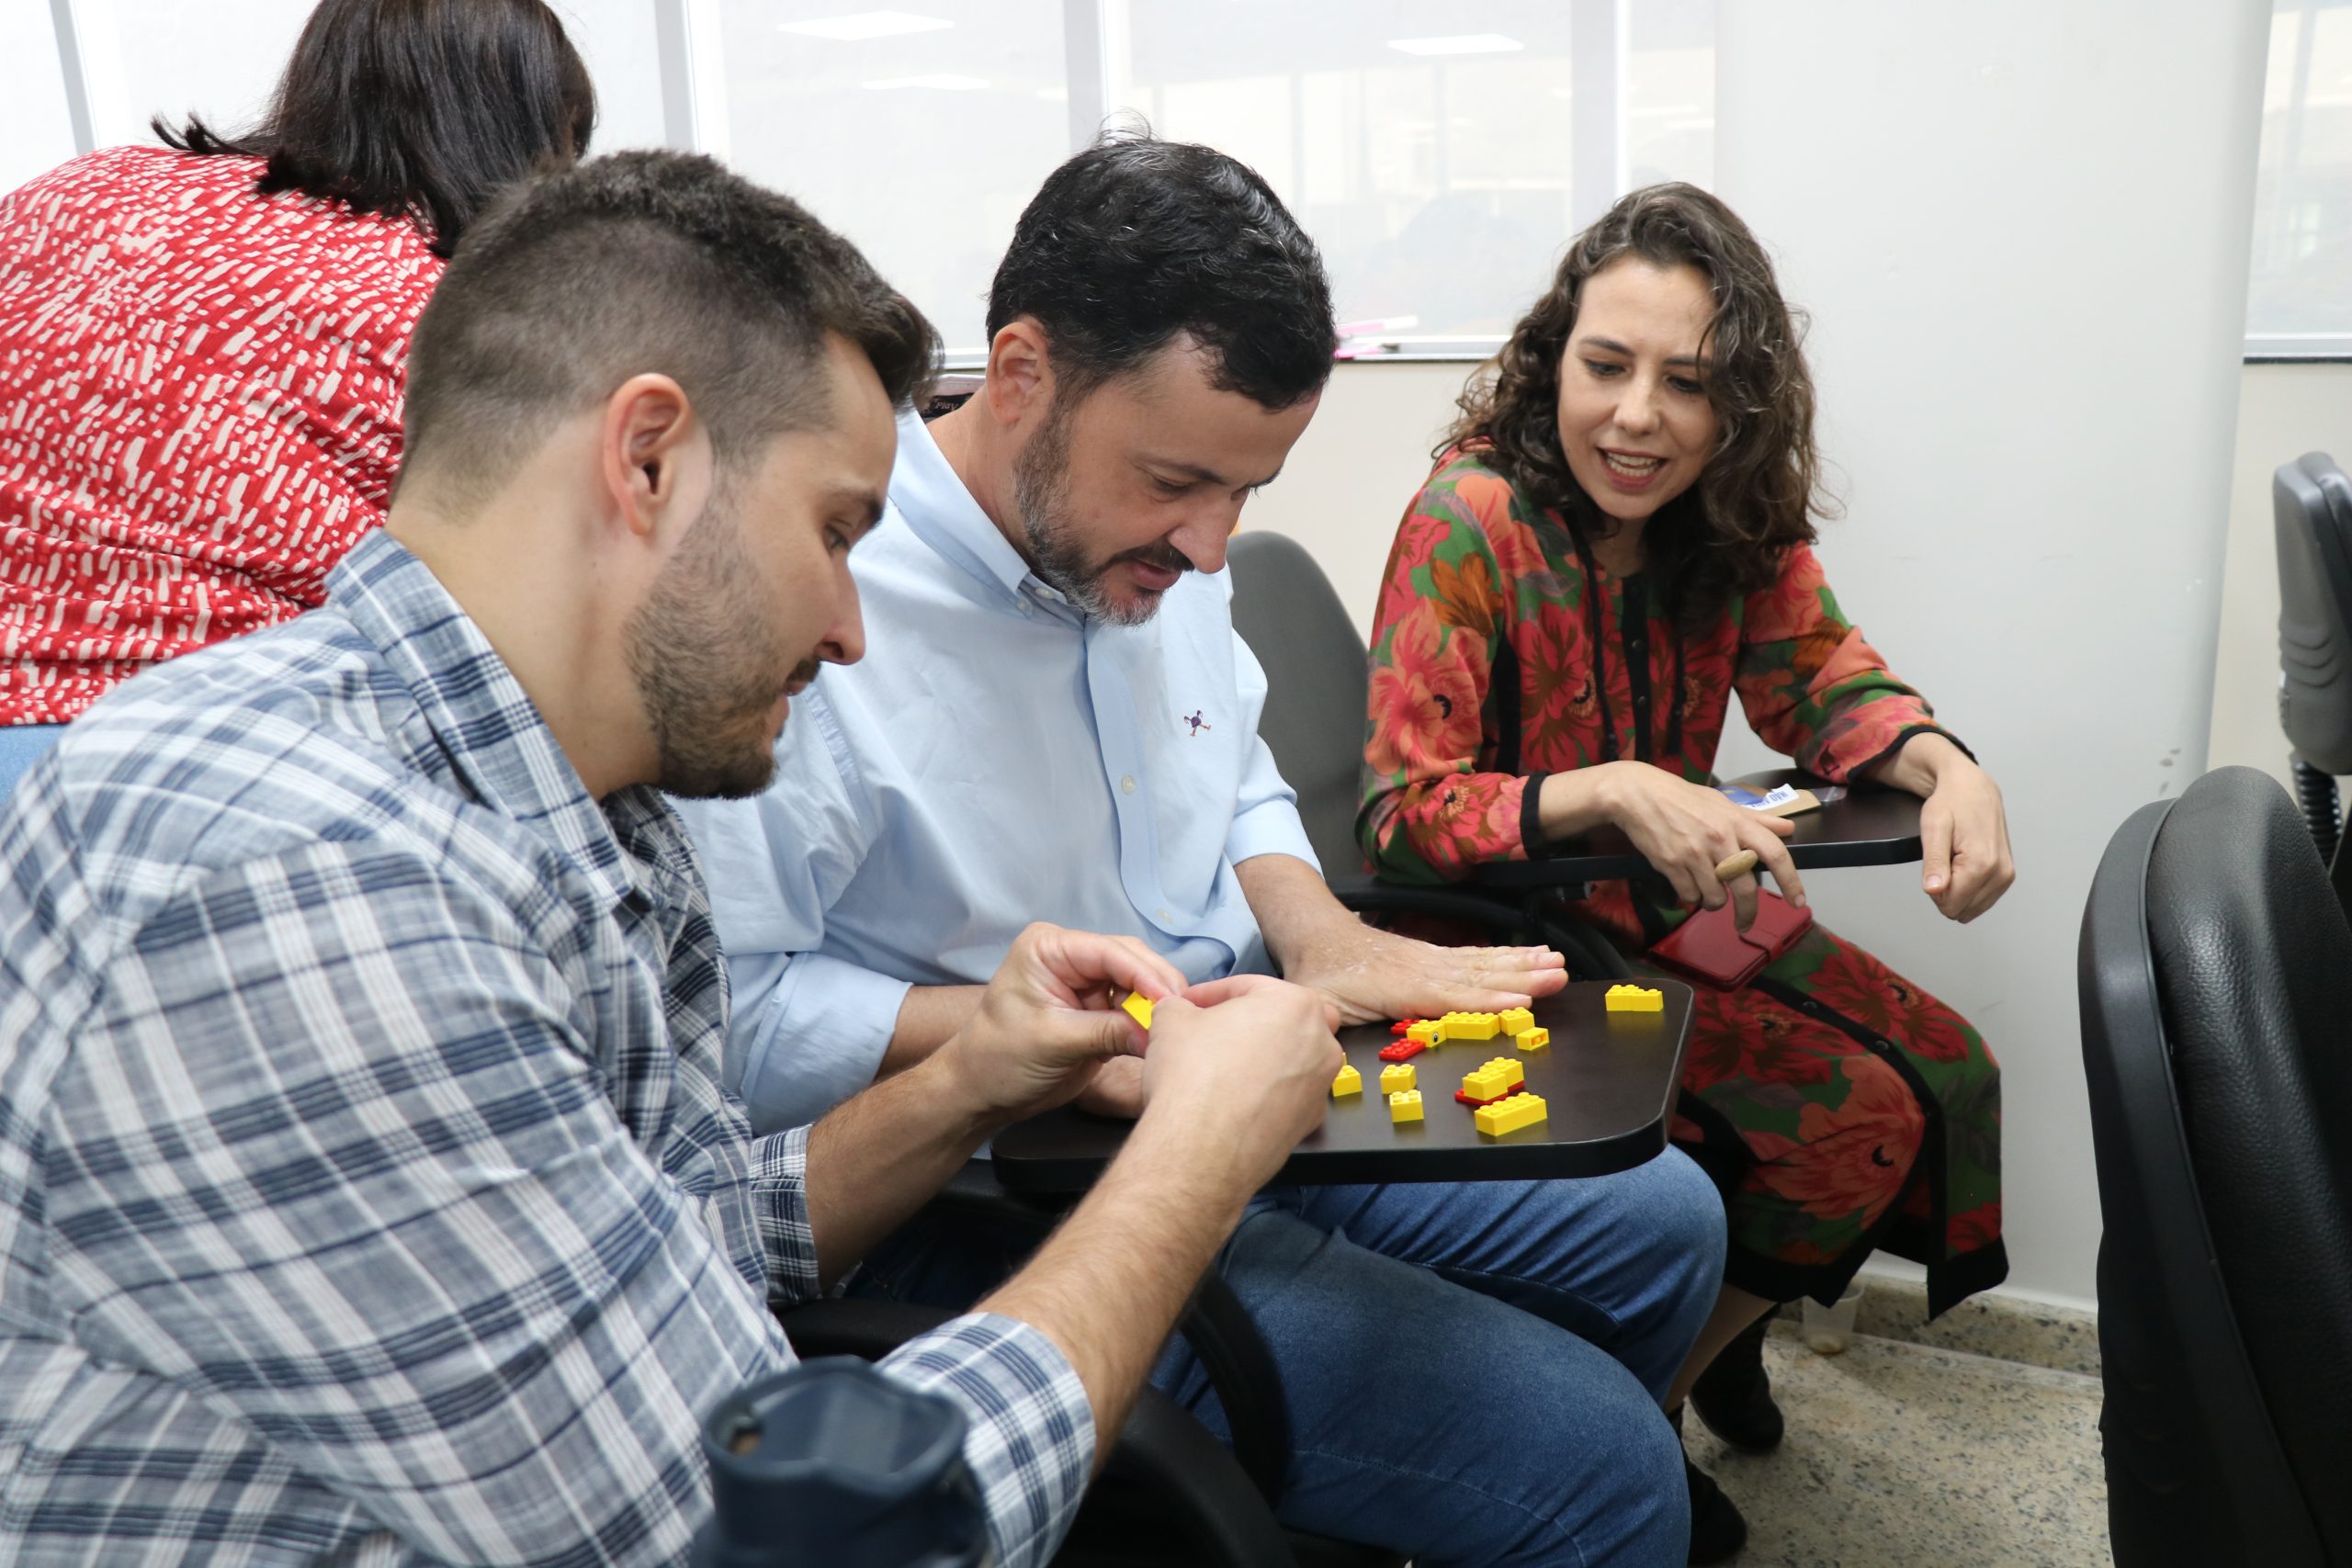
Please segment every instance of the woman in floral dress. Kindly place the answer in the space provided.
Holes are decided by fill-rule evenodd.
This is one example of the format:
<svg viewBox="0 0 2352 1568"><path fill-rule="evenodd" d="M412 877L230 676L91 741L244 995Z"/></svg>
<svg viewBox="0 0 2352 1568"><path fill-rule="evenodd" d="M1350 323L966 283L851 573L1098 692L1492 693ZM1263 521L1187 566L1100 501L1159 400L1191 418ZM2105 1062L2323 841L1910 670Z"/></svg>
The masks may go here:
<svg viewBox="0 0 2352 1568"><path fill-rule="evenodd" d="M1736 807L1709 785L1728 702L1736 692L1757 735L1825 779L1903 788L1923 797L1924 891L1949 918L1968 921L2002 896L2013 875L1998 789L1840 612L1812 548L1818 498L1811 387L1795 323L1756 239L1721 202L1687 185L1635 191L1581 237L1501 354L1498 375L1474 385L1396 539L1376 614L1361 840L1384 877L1430 884L1608 822L1624 831L1655 869L1561 910L1601 931L1638 971L1645 950L1701 907L1733 902L1744 926L1758 895L1754 875L1719 881L1716 866L1752 848L1792 903L1804 897L1781 841L1789 827ZM1747 1358L1771 1304L1807 1296L1832 1303L1874 1247L1926 1264L1931 1313L2002 1280L1997 1067L1965 1020L1860 948L1816 925L1754 981L1732 993L1700 987L1675 1136L1724 1190L1731 1233L1724 1296L1677 1390L1676 1404L1722 1348L1746 1335ZM1745 1528L1711 1481L1693 1472L1694 1562L1730 1555Z"/></svg>

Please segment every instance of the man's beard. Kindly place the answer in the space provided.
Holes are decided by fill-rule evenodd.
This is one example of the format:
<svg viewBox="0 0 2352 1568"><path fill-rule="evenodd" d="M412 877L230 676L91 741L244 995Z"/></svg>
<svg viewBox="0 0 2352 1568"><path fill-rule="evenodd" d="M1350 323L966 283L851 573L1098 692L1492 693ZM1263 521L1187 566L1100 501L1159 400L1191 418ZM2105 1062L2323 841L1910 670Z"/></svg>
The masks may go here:
<svg viewBox="0 0 2352 1568"><path fill-rule="evenodd" d="M775 761L765 721L786 684L776 671L783 659L763 637L773 625L772 609L760 602L755 571L724 494L715 496L623 630L626 657L657 744L658 787L684 798L742 798L759 795L772 780ZM788 677L801 682L813 677L820 665L812 657Z"/></svg>
<svg viewBox="0 0 2352 1568"><path fill-rule="evenodd" d="M1014 497L1035 575L1084 614L1114 625L1138 626L1156 615L1161 595L1148 592L1127 603L1112 598L1105 584L1109 572L1120 563L1132 560L1178 574L1194 570L1191 561L1171 545L1161 542L1127 550L1097 562L1089 559L1067 505L1069 411L1057 397L1043 425L1014 460Z"/></svg>

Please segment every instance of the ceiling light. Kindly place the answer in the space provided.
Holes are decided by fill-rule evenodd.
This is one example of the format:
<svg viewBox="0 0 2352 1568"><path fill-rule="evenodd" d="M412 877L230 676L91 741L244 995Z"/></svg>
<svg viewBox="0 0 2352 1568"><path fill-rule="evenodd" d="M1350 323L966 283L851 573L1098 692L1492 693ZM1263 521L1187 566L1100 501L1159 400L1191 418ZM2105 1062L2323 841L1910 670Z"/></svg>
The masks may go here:
<svg viewBox="0 0 2352 1568"><path fill-rule="evenodd" d="M1438 56L1520 51L1524 46L1519 41L1497 33L1474 34L1448 35L1388 40L1387 47L1411 55Z"/></svg>
<svg viewBox="0 0 2352 1568"><path fill-rule="evenodd" d="M883 91L904 89L922 89L944 91L968 91L985 89L989 85L984 79L952 73L932 73L866 81L859 85L865 90Z"/></svg>
<svg viewBox="0 0 2352 1568"><path fill-rule="evenodd" d="M778 31L836 40L859 40L933 31L950 28L955 24L945 19L893 11L869 11L778 25Z"/></svg>

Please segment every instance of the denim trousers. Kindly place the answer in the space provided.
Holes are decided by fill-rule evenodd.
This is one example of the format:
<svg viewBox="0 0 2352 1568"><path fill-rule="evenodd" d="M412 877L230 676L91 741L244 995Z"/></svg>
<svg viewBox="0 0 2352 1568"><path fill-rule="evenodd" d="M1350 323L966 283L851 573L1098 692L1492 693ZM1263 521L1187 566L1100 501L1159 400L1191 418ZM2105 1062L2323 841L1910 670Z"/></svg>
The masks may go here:
<svg viewBox="0 0 2352 1568"><path fill-rule="evenodd" d="M1278 1510L1285 1525L1408 1553L1420 1568L1544 1564L1598 1568L1681 1568L1687 1558L1689 1514L1680 1449L1659 1404L1717 1298L1726 1233L1717 1190L1686 1156L1674 1150L1621 1175L1579 1180L1276 1188L1259 1195L1216 1261L1272 1352L1294 1440ZM850 1291L949 1308L967 1307L1016 1267L1029 1240L974 1234L972 1225L922 1215L875 1250ZM1172 1337L1151 1379L1225 1438L1224 1417L1196 1357Z"/></svg>

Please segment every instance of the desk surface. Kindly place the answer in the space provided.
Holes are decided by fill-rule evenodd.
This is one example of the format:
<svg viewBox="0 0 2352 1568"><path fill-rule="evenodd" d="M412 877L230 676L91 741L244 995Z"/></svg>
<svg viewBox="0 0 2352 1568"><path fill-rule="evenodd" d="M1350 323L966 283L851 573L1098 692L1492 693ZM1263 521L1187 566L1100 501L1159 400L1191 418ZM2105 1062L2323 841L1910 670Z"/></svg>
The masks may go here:
<svg viewBox="0 0 2352 1568"><path fill-rule="evenodd" d="M1333 1100L1325 1124L1304 1140L1275 1178L1278 1181L1317 1183L1549 1179L1608 1175L1645 1163L1665 1148L1690 1022L1692 994L1687 986L1662 980L1666 1008L1659 1013L1607 1012L1604 983L1575 983L1533 1006L1537 1023L1552 1032L1549 1046L1521 1053L1506 1038L1435 1046L1411 1059L1424 1100L1424 1122L1394 1125L1379 1081L1378 1051L1395 1041L1385 1023L1341 1030L1339 1041L1364 1080L1363 1092ZM1045 1192L1082 1190L1122 1145L1130 1123L1063 1108L1009 1128L993 1142L998 1178L1009 1190ZM1476 1131L1472 1110L1453 1099L1464 1074L1497 1055L1515 1057L1524 1066L1527 1089L1547 1100L1547 1121L1494 1138Z"/></svg>
<svg viewBox="0 0 2352 1568"><path fill-rule="evenodd" d="M1789 818L1795 831L1787 841L1792 862L1799 871L1909 863L1921 858L1920 798L1905 792L1861 784L1817 810ZM1470 886L1485 888L1535 888L1626 878L1648 869L1648 863L1621 831L1611 826L1548 846L1542 858L1485 866L1471 878ZM1823 788L1823 781L1794 768L1749 774L1734 782L1762 791L1782 783Z"/></svg>

